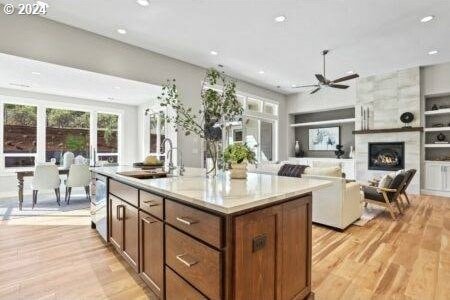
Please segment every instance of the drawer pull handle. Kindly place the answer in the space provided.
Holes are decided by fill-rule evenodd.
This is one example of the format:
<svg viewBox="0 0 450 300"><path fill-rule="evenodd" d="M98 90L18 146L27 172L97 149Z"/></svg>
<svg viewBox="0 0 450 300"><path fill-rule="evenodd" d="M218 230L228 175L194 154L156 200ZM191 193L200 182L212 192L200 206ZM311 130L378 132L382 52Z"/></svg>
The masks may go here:
<svg viewBox="0 0 450 300"><path fill-rule="evenodd" d="M176 220L186 225L192 225L196 223L197 223L199 222L185 217L176 217Z"/></svg>
<svg viewBox="0 0 450 300"><path fill-rule="evenodd" d="M191 267L198 263L199 262L191 258L189 260L189 255L185 254L181 254L176 256L177 260L178 260L188 267Z"/></svg>
<svg viewBox="0 0 450 300"><path fill-rule="evenodd" d="M144 200L143 202L146 204L148 204L148 206L152 207L157 206L160 204L151 200Z"/></svg>
<svg viewBox="0 0 450 300"><path fill-rule="evenodd" d="M154 220L149 219L151 218L145 217L141 219L143 220L143 221L148 224L151 224L157 222Z"/></svg>

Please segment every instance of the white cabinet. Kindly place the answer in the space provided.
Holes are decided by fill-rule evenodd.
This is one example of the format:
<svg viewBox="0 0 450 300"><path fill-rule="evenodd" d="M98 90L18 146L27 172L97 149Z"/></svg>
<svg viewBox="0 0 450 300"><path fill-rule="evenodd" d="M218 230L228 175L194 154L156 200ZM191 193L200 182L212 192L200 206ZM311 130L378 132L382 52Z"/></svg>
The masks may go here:
<svg viewBox="0 0 450 300"><path fill-rule="evenodd" d="M444 191L449 192L450 192L450 165L446 165L448 166L443 166L443 183Z"/></svg>
<svg viewBox="0 0 450 300"><path fill-rule="evenodd" d="M425 161L425 189L427 190L441 192L450 192L450 163L443 162Z"/></svg>

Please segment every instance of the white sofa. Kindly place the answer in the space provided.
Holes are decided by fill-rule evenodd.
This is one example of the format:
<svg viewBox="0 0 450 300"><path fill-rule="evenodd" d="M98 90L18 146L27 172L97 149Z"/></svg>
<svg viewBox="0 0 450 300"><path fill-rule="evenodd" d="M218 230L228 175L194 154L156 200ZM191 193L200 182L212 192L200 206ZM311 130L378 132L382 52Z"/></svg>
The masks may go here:
<svg viewBox="0 0 450 300"><path fill-rule="evenodd" d="M333 184L329 187L313 192L312 218L313 222L333 227L342 230L346 229L350 225L361 217L362 211L360 187L356 182L347 183L346 179L338 177L304 174L303 178L313 178L331 181Z"/></svg>
<svg viewBox="0 0 450 300"><path fill-rule="evenodd" d="M331 186L318 191L313 192L313 222L343 230L361 217L362 211L360 187L358 183L352 182L347 183L346 179L341 176L341 170L339 166L321 164L320 166L315 164L313 168L307 168L302 176L305 178L313 178L331 181ZM278 174L278 171L285 162L277 163L265 163L261 164L256 168L250 166L248 171L266 174Z"/></svg>

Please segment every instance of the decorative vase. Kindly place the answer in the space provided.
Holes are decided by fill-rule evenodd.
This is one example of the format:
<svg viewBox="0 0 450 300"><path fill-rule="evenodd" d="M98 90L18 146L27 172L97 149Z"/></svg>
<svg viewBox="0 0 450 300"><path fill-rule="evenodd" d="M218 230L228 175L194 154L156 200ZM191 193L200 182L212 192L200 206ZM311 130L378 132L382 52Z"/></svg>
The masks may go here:
<svg viewBox="0 0 450 300"><path fill-rule="evenodd" d="M354 151L354 147L352 146L350 146L350 150L349 157L351 159L353 159L355 155Z"/></svg>
<svg viewBox="0 0 450 300"><path fill-rule="evenodd" d="M232 163L231 165L230 176L231 179L246 179L247 177L247 163L239 163L241 164L236 163Z"/></svg>
<svg viewBox="0 0 450 300"><path fill-rule="evenodd" d="M70 167L74 162L74 154L72 152L68 151L69 152L64 153L63 158L63 168L65 169L69 169Z"/></svg>
<svg viewBox="0 0 450 300"><path fill-rule="evenodd" d="M301 150L300 148L299 141L295 141L295 145L294 149L295 157L300 157Z"/></svg>
<svg viewBox="0 0 450 300"><path fill-rule="evenodd" d="M217 175L218 166L219 158L219 142L214 140L206 140L206 147L207 153L206 166L207 170L206 175L209 176L213 177Z"/></svg>
<svg viewBox="0 0 450 300"><path fill-rule="evenodd" d="M446 137L442 132L437 135L437 140L440 142L442 142L446 140Z"/></svg>
<svg viewBox="0 0 450 300"><path fill-rule="evenodd" d="M338 149L334 152L337 158L339 159L344 155L345 151L343 149L342 151L343 145L339 145L341 144L337 145L336 144L336 149Z"/></svg>
<svg viewBox="0 0 450 300"><path fill-rule="evenodd" d="M434 104L431 109L433 110L437 110L440 108L435 104Z"/></svg>

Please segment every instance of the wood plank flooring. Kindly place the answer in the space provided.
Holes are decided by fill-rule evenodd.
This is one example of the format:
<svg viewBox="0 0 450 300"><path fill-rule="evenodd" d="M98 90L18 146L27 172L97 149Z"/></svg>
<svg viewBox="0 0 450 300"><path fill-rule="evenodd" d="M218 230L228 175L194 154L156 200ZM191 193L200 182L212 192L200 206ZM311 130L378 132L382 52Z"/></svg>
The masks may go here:
<svg viewBox="0 0 450 300"><path fill-rule="evenodd" d="M450 198L423 196L413 198L413 204L397 222L392 221L386 212L364 227L353 226L342 233L318 226L313 226L313 267L312 271L313 291L318 299L450 299ZM0 299L156 299L145 285L113 250L103 244L96 232L89 227L89 218L73 212L73 215L28 217L0 222Z"/></svg>

